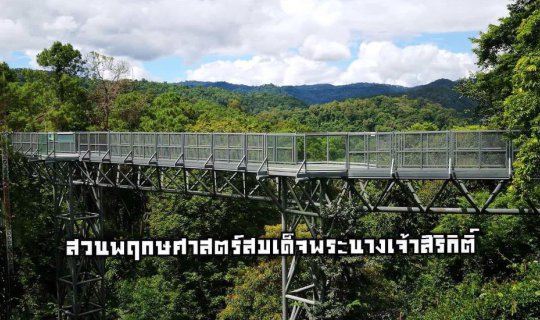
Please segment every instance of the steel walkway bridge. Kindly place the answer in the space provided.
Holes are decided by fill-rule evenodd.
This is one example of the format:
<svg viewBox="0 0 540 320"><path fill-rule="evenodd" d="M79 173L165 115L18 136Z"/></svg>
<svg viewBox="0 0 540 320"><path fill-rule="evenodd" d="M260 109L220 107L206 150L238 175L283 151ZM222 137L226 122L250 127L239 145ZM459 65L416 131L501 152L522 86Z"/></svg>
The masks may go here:
<svg viewBox="0 0 540 320"><path fill-rule="evenodd" d="M14 151L25 156L23 167L32 174L53 186L57 211L59 246L68 238L102 238L102 216L101 195L105 188L115 188L268 201L281 211L283 232L294 231L300 223L306 224L313 237L322 236L329 231L324 223L326 208L343 201L349 201L364 212L466 213L473 214L539 214L533 201L527 199L523 208L499 208L492 206L496 197L504 192L513 175L512 167L517 150L508 131L439 131L435 132L287 133L213 133L61 132L11 133L10 140ZM99 259L66 257L59 251L58 302L58 318L103 318L105 301L103 287L104 261ZM309 316L309 306L324 300L324 283L299 284L296 288L294 279L301 257L282 258L282 319L296 319ZM438 189L430 199L421 199L415 185L434 180ZM483 201L475 200L466 184L483 185L489 187L489 196ZM467 202L469 206L440 204L450 188ZM391 197L397 191L400 197Z"/></svg>

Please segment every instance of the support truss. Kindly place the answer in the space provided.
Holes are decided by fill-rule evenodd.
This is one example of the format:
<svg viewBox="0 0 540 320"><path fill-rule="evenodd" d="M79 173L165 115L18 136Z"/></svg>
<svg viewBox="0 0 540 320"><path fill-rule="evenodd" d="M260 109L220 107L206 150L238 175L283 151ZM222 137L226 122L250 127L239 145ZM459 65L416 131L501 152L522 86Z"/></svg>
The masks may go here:
<svg viewBox="0 0 540 320"><path fill-rule="evenodd" d="M46 165L47 176L55 181L53 185L54 202L56 210L57 270L57 293L58 319L105 319L105 303L104 278L105 269L104 258L92 256L66 256L65 245L67 240L76 239L101 239L103 235L101 217L101 206L102 188L98 186L87 186L81 176L76 163L72 162L59 162Z"/></svg>
<svg viewBox="0 0 540 320"><path fill-rule="evenodd" d="M352 203L359 210L367 213L390 212L441 213L496 214L529 214L538 213L537 206L528 198L526 202L530 207L512 209L491 207L497 197L506 190L509 180L491 181L462 181L453 179L434 181L401 180L396 178L388 180L328 179L298 179L283 177L279 177L258 182L280 210L282 217L282 232L295 232L299 224L305 224L313 238L327 237L332 231L336 216L326 210L345 201ZM317 270L317 266L303 264L303 267L310 268L311 279L307 280L298 278L302 257L297 255L292 257L282 257L282 290L281 295L283 319L315 318L311 311L313 306L325 302L327 282ZM476 190L480 187L488 187L488 197L482 201L474 199L467 184ZM425 183L431 183L422 189L429 189L428 194L419 194L419 186ZM449 206L457 203L460 198L467 203L469 207Z"/></svg>
<svg viewBox="0 0 540 320"><path fill-rule="evenodd" d="M371 213L387 212L455 214L461 213L476 214L538 214L538 203L532 199L525 199L523 208L499 208L495 206L497 197L507 191L509 179L493 180L459 180L452 176L441 180L401 179L396 174L390 179L310 178L261 175L246 172L242 167L229 171L219 171L212 168L192 169L182 166L164 167L153 164L141 165L130 163L118 164L102 162L98 163L88 161L56 162L33 161L27 166L34 175L55 185L55 197L59 208L67 206L67 211L59 216L59 234L66 238L78 236L99 238L102 234L100 219L100 193L102 188L114 188L193 195L257 200L271 202L281 211L282 232L294 232L300 224L306 225L313 238L324 237L330 233L334 225L335 216L325 213L332 205L349 202L362 212ZM90 314L97 317L104 315L103 278L103 262L93 259L73 261L58 258L60 267L58 293L60 314L75 317ZM314 318L310 311L313 306L325 301L326 282L318 276L318 272L310 272L312 279L298 279L298 268L305 267L301 256L282 257L282 319ZM482 201L473 198L471 190L477 191L481 187L489 187L488 196ZM97 214L89 212L80 204L93 199ZM432 183L428 187L420 188L425 183Z"/></svg>
<svg viewBox="0 0 540 320"><path fill-rule="evenodd" d="M1 192L0 231L0 280L1 287L0 292L0 301L4 307L0 312L0 316L4 316L8 319L11 315L12 301L11 293L12 281L15 272L14 267L12 224L12 216L10 196L10 187L9 150L6 136L2 135L1 147L0 153L2 170L1 171Z"/></svg>

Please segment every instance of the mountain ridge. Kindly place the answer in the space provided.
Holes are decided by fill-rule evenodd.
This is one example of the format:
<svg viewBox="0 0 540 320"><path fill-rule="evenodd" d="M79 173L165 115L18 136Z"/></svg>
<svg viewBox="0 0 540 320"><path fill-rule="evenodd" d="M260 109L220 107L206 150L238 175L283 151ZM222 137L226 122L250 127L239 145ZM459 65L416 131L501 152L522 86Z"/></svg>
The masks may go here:
<svg viewBox="0 0 540 320"><path fill-rule="evenodd" d="M241 93L254 93L258 92L269 93L276 93L291 96L309 105L318 104L322 104L333 101L340 101L352 98L366 98L379 95L396 96L406 95L411 98L423 98L440 104L445 107L451 108L461 112L471 109L475 107L474 101L464 97L454 90L459 81L454 81L442 78L426 84L412 87L407 87L395 85L362 82L358 83L342 85L322 84L303 85L291 86L279 86L272 84L266 84L258 86L254 86L239 84L235 84L223 81L216 82L194 81L187 81L179 82L180 85L186 85L190 87L214 87L229 91Z"/></svg>

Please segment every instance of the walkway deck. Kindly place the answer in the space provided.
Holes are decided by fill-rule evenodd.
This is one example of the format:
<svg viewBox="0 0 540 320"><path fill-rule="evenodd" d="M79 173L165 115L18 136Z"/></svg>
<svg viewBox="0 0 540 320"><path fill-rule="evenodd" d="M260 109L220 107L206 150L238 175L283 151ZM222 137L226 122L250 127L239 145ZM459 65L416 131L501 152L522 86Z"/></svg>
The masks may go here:
<svg viewBox="0 0 540 320"><path fill-rule="evenodd" d="M451 175L459 179L511 179L512 165L516 150L506 131L437 131L433 132L401 132L383 133L373 132L327 133L174 133L155 132L151 133L105 132L20 132L11 134L11 142L14 150L36 160L51 161L88 161L92 162L206 169L225 171L243 171L263 176L293 176L298 178L315 177L382 179L398 176L403 179L446 179Z"/></svg>

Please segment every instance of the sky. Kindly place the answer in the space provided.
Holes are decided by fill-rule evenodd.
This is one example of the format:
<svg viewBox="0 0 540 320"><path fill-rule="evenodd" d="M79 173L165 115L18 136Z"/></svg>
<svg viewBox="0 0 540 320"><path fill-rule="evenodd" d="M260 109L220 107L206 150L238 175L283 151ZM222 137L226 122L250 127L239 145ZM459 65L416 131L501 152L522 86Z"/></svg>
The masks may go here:
<svg viewBox="0 0 540 320"><path fill-rule="evenodd" d="M95 51L126 61L131 65L130 78L172 82L189 80L210 81L226 81L239 84L256 85L272 83L276 85L296 85L326 83L338 85L361 82L370 82L409 86L424 84L440 78L457 79L465 77L476 70L475 61L470 40L506 14L508 1L500 0L227 0L0 0L0 61L5 61L12 67L39 68L35 60L36 54L56 41L70 43L84 54Z"/></svg>

